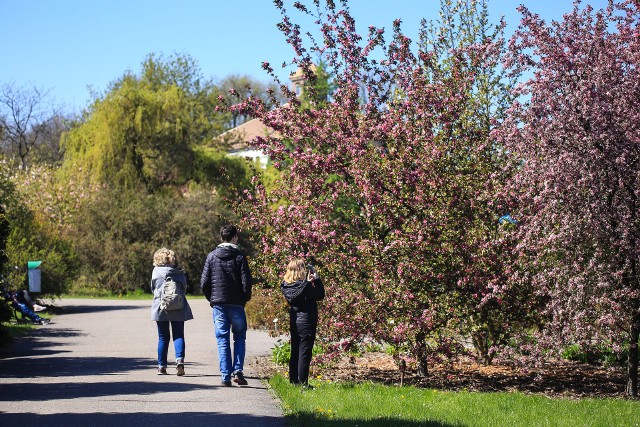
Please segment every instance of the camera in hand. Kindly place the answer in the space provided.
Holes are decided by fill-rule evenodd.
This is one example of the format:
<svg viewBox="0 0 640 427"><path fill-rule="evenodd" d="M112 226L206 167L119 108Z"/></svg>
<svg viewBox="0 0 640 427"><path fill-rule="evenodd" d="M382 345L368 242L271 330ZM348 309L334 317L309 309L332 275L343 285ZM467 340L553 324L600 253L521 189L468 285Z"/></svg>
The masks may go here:
<svg viewBox="0 0 640 427"><path fill-rule="evenodd" d="M316 277L316 271L312 264L308 264L307 266L308 272L307 276L307 280L311 281L315 279Z"/></svg>

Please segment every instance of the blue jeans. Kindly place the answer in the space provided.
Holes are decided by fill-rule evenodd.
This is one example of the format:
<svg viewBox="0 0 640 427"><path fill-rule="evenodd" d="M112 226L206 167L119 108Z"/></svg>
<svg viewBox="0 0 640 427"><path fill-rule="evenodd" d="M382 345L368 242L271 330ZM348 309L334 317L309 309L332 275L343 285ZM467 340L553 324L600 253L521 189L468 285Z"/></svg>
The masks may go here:
<svg viewBox="0 0 640 427"><path fill-rule="evenodd" d="M42 318L31 310L26 304L13 301L12 304L15 309L35 322L39 322Z"/></svg>
<svg viewBox="0 0 640 427"><path fill-rule="evenodd" d="M168 350L171 339L171 335L173 335L174 346L175 352L176 360L184 360L185 351L184 330L184 321L157 321L158 337L158 367L166 367L167 365Z"/></svg>
<svg viewBox="0 0 640 427"><path fill-rule="evenodd" d="M243 371L244 360L246 347L246 340L247 324L245 311L243 306L237 305L214 305L213 310L213 319L215 327L215 334L217 341L218 352L222 381L230 381L231 375ZM233 351L233 359L231 358L230 335L230 331L233 335L234 344Z"/></svg>

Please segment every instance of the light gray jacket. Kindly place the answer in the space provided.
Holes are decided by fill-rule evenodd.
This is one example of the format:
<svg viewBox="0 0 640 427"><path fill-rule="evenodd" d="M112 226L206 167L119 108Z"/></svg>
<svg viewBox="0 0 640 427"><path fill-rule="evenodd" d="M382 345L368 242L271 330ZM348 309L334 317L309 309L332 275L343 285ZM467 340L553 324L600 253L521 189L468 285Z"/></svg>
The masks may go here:
<svg viewBox="0 0 640 427"><path fill-rule="evenodd" d="M185 321L193 319L193 315L185 295L187 287L186 277L183 271L179 268L168 266L155 266L152 273L151 287L154 297L151 309L151 319L155 321ZM172 277L177 284L182 286L182 292L185 297L184 301L185 303L182 310L175 310L167 311L161 310L160 305L163 285L165 280L168 276Z"/></svg>

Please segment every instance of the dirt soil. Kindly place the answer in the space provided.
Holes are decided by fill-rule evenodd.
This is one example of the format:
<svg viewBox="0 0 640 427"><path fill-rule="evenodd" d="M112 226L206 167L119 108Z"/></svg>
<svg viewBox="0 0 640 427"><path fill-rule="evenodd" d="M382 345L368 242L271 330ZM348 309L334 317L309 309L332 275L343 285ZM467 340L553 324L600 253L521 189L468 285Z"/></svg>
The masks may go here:
<svg viewBox="0 0 640 427"><path fill-rule="evenodd" d="M312 376L324 380L357 382L372 381L385 384L401 384L443 390L456 391L465 390L469 391L500 392L518 391L526 393L542 394L551 397L581 398L594 397L623 397L626 383L626 374L623 368L606 368L584 364L570 363L548 364L539 368L525 368L501 365L486 366L478 364L468 358L452 364L432 366L427 377L418 377L414 371L406 372L403 379L391 356L384 353L372 352L359 357L345 357L330 367L312 366ZM287 367L276 366L269 357L262 357L255 360L254 366L261 377L268 377L278 372L286 375Z"/></svg>

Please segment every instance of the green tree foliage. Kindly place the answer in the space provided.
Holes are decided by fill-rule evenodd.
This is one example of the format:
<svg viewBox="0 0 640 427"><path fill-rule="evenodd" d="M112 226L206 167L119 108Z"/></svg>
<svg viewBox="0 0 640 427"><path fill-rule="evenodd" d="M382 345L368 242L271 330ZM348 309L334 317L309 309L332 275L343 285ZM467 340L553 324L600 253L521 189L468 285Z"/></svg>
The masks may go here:
<svg viewBox="0 0 640 427"><path fill-rule="evenodd" d="M49 233L46 227L33 221L24 223L18 227L14 221L11 235L7 243L7 254L12 265L19 265L19 269L11 274L12 282L17 286L21 286L25 283L26 273L26 262L30 260L42 261L42 293L49 295L59 295L66 292L71 283L75 279L78 269L78 259L72 246L69 242Z"/></svg>
<svg viewBox="0 0 640 427"><path fill-rule="evenodd" d="M218 91L211 83L201 81L199 70L191 58L184 56L175 56L166 61L151 55L145 61L140 75L127 74L112 84L106 94L96 99L85 115L85 120L63 137L63 145L66 150L65 172L69 175L81 169L84 179L126 189L143 187L153 192L164 185L182 184L193 177L194 147L221 132L223 118L215 110Z"/></svg>
<svg viewBox="0 0 640 427"><path fill-rule="evenodd" d="M4 292L7 285L4 280L4 272L7 261L6 250L6 242L10 233L9 223L3 203L0 203L0 292ZM8 321L11 317L11 312L8 305L4 303L3 295L0 295L0 344L6 340L7 334L1 323ZM12 185L10 182L0 175L0 200L6 200L8 193L12 191Z"/></svg>
<svg viewBox="0 0 640 427"><path fill-rule="evenodd" d="M196 174L194 177L197 182L207 182L214 186L222 197L234 199L244 189L250 185L251 175L251 170L248 166L246 160L238 157L230 157L223 151L217 148L199 147L195 150L195 158L194 169Z"/></svg>
<svg viewBox="0 0 640 427"><path fill-rule="evenodd" d="M97 97L80 122L62 138L65 156L61 179L82 188L94 188L93 197L82 200L78 205L80 209L71 221L69 234L83 264L82 279L77 283L80 290L95 287L117 293L124 293L141 288L148 289L153 253L163 245L176 251L187 273L191 289L198 289L197 283L205 256L216 245L221 218L229 218L219 197L236 198L235 193L247 187L251 176L244 160L228 157L216 137L228 126L231 115L216 110L220 90L210 81L203 78L195 60L185 55L175 55L166 59L152 54L144 60L140 74L128 73L110 85L105 94Z"/></svg>
<svg viewBox="0 0 640 427"><path fill-rule="evenodd" d="M26 263L30 260L42 261L42 286L43 294L58 295L65 292L71 282L76 276L78 268L78 261L74 251L70 244L56 233L56 229L36 219L34 213L25 203L19 192L15 191L13 184L8 182L8 167L4 163L0 168L0 174L6 185L0 185L2 193L2 206L4 210L9 232L6 238L6 267L18 266L20 269L5 268L11 287L18 288L24 286L26 275Z"/></svg>
<svg viewBox="0 0 640 427"><path fill-rule="evenodd" d="M61 137L63 133L71 129L75 120L73 117L64 115L59 113L53 113L54 114L42 124L42 138L33 148L30 154L31 161L31 165L42 164L60 166L64 158L64 152L60 144Z"/></svg>
<svg viewBox="0 0 640 427"><path fill-rule="evenodd" d="M6 211L5 202L11 198L14 191L13 185L4 175L0 174L0 246L0 274L3 272L7 261L6 250L6 242L9 236L10 231L9 222Z"/></svg>
<svg viewBox="0 0 640 427"><path fill-rule="evenodd" d="M320 61L313 69L313 73L310 74L308 79L304 81L303 87L299 97L301 104L303 108L324 108L330 100L331 95L336 88L336 87L331 78L331 75L327 69L327 65L324 61Z"/></svg>
<svg viewBox="0 0 640 427"><path fill-rule="evenodd" d="M177 253L179 263L186 271L190 288L197 292L202 265L207 254L219 242L218 230L227 217L225 209L220 203L213 190L207 187L196 187L182 195L168 189L152 194L136 191L105 190L82 208L71 233L82 262L85 285L122 294L141 288L149 290L150 277L154 252L161 247L169 247Z"/></svg>
<svg viewBox="0 0 640 427"><path fill-rule="evenodd" d="M219 90L211 81L203 78L196 62L187 55L176 55L166 58L151 54L144 61L139 74L127 73L109 85L103 94L95 96L93 103L73 125L62 116L56 116L38 128L51 137L49 142L29 145L31 157L55 166L40 164L18 170L5 167L7 195L10 187L12 198L3 196L1 204L7 220L6 234L8 265L22 266L28 260L42 260L44 292L58 294L66 290L81 265L81 278L75 282L74 291L84 291L89 286L109 292L124 293L140 288L148 289L152 255L162 245L176 251L188 275L191 288L195 291L205 255L218 243L218 231L223 221L233 221L220 201L221 197L232 199L250 184L250 169L244 159L228 157L216 138L228 125L231 115L217 110ZM24 276L15 273L10 282L22 285ZM64 130L60 151L53 141ZM61 152L65 154L62 167L55 173ZM266 93L266 87L259 86L257 93Z"/></svg>
<svg viewBox="0 0 640 427"><path fill-rule="evenodd" d="M458 278L460 292L455 305L460 310L458 327L464 335L470 335L477 352L486 363L491 363L498 346L505 345L516 328L527 326L529 306L533 301L530 287L522 287L517 290L506 288L508 277L518 266L512 253L515 244L511 224L499 224L498 219L502 214L500 200L494 199L508 177L503 172L507 163L504 151L489 135L493 127L505 118L505 111L515 97L509 92L519 74L508 75L499 62L505 53L504 22L492 24L489 19L487 0L440 0L440 19L436 22L421 21L420 44L426 53L425 72L432 81L453 81L461 74L474 76L472 84L460 87L466 91L466 97L453 120L452 132L438 132L439 138L448 145L447 139L469 141L452 152L445 175L453 172L461 175L465 198L474 202L467 207L455 200L462 194L452 194L450 213L460 209L459 213L467 222L460 230L456 258L454 269L468 272ZM492 55L486 54L487 42L491 43Z"/></svg>

